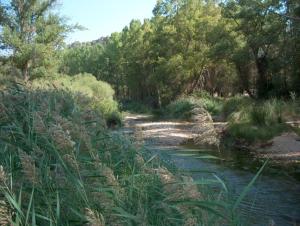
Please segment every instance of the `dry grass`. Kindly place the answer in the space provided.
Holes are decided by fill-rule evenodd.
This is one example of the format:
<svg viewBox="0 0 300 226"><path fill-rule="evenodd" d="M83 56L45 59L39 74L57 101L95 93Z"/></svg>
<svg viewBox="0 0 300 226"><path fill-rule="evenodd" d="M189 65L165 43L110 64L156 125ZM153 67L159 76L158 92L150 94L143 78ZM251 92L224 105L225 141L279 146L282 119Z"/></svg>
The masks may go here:
<svg viewBox="0 0 300 226"><path fill-rule="evenodd" d="M60 90L38 90L32 91L20 86L4 91L1 96L0 127L0 200L1 204L0 215L0 225L6 225L9 220L15 225L148 225L191 225L204 224L210 220L214 226L224 219L217 212L228 213L227 209L215 208L215 213L207 208L201 208L198 204L206 201L201 194L197 185L189 178L173 174L158 160L142 156L140 152L143 148L143 137L139 137L141 131L136 132L137 142L133 143L119 134L110 132L106 127L102 116L96 111L81 104L73 94ZM191 201L199 203L193 205Z"/></svg>

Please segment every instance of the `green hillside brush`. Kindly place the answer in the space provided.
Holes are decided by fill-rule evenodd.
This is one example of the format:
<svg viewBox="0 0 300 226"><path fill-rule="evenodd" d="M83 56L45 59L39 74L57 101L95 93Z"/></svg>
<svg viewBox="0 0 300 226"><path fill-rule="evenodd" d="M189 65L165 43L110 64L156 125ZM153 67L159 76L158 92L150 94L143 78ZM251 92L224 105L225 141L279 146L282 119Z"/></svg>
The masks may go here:
<svg viewBox="0 0 300 226"><path fill-rule="evenodd" d="M114 99L114 91L111 86L107 83L102 81L97 80L92 74L85 73L72 76L59 74L46 80L44 79L34 80L32 84L32 89L43 89L45 90L58 89L75 94L76 98L79 102L83 102L80 100L82 96L86 98L93 100L89 102L89 106L95 110L101 113L108 123L108 125L114 124L116 125L120 125L122 120L121 115L119 111L118 104ZM86 104L83 105L85 108Z"/></svg>

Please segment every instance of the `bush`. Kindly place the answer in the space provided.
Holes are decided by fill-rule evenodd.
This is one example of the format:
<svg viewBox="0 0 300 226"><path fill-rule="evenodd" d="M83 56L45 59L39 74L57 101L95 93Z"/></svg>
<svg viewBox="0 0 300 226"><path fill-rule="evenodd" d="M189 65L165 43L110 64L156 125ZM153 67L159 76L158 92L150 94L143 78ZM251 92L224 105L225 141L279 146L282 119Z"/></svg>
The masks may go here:
<svg viewBox="0 0 300 226"><path fill-rule="evenodd" d="M194 109L195 105L190 99L186 98L184 98L176 100L170 104L166 107L166 116L171 118L184 119L189 119L192 115L192 110Z"/></svg>
<svg viewBox="0 0 300 226"><path fill-rule="evenodd" d="M225 118L227 118L233 113L235 113L239 111L243 108L248 106L252 104L253 102L249 97L239 96L235 96L226 100L225 101L222 110L223 115L224 113Z"/></svg>
<svg viewBox="0 0 300 226"><path fill-rule="evenodd" d="M193 98L194 99L197 106L201 106L202 107L206 110L212 115L219 115L221 113L223 106L223 100L218 98L214 98L214 97L209 96L207 97L203 97L199 99Z"/></svg>
<svg viewBox="0 0 300 226"><path fill-rule="evenodd" d="M148 106L141 102L126 100L125 100L121 102L120 108L122 111L126 111L134 113L148 114L152 112L152 111L151 107Z"/></svg>
<svg viewBox="0 0 300 226"><path fill-rule="evenodd" d="M111 128L116 127L122 125L122 117L121 113L117 112L113 112L106 117L106 122L108 126L109 127Z"/></svg>
<svg viewBox="0 0 300 226"><path fill-rule="evenodd" d="M265 101L252 101L244 99L244 100L233 98L235 99L227 101L231 104L225 104L226 108L224 111L230 112L232 113L228 116L229 122L229 128L228 128L230 135L238 139L244 139L250 142L261 140L267 140L272 138L277 135L281 134L282 132L291 130L292 129L283 122L288 119L283 116L289 114L290 115L292 111L291 107L291 103L282 101L277 99L273 99Z"/></svg>
<svg viewBox="0 0 300 226"><path fill-rule="evenodd" d="M108 83L97 80L94 76L90 74L85 73L73 76L61 75L57 75L47 80L43 79L35 80L33 82L33 88L53 89L53 88L65 90L75 94L80 94L80 98L78 100L78 103L82 102L80 99L84 96L91 99L90 107L97 110L102 113L105 119L108 119L113 117L116 119L115 122L121 122L121 115L119 111L117 102L113 99L114 97L114 91ZM84 101L83 101L82 105L83 109L86 107ZM117 120L116 117L120 117Z"/></svg>
<svg viewBox="0 0 300 226"><path fill-rule="evenodd" d="M272 100L257 104L252 106L252 110L251 108L249 115L250 113L251 122L256 125L270 125L278 123L282 123L283 119L282 118L282 111L283 103L279 102L280 101L273 99L275 100Z"/></svg>
<svg viewBox="0 0 300 226"><path fill-rule="evenodd" d="M263 125L259 126L256 126L250 123L238 123L234 124L230 124L228 130L230 136L235 138L239 140L243 140L247 142L252 143L258 141L265 141L271 139L275 136L289 129L286 125L282 124L278 124L270 126Z"/></svg>
<svg viewBox="0 0 300 226"><path fill-rule="evenodd" d="M165 117L183 119L190 119L192 115L192 110L195 108L203 108L213 115L219 115L222 110L222 100L218 98L214 98L209 95L209 94L205 92L204 93L200 92L202 93L198 93L191 95L193 96L182 97L172 102L164 109L159 113Z"/></svg>

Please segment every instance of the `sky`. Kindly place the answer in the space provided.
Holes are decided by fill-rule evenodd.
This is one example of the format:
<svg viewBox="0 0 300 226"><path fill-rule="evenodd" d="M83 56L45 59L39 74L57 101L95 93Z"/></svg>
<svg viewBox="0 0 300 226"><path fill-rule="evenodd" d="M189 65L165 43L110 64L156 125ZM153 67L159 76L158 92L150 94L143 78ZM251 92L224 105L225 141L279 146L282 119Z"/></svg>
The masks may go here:
<svg viewBox="0 0 300 226"><path fill-rule="evenodd" d="M122 31L125 26L129 24L132 19L139 19L141 20L152 17L152 10L155 6L156 0L60 0L57 9L61 15L66 17L69 19L68 23L73 24L79 23L78 24L83 26L88 30L80 31L76 31L70 35L66 41L69 43L76 41L82 42L95 40L103 36L107 36L114 32Z"/></svg>

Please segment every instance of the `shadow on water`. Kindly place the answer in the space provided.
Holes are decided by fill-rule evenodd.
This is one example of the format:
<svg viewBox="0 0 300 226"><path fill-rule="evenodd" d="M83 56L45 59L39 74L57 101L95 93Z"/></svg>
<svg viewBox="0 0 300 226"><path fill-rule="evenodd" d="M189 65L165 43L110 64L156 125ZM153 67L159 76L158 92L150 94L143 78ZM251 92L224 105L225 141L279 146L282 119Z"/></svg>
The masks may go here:
<svg viewBox="0 0 300 226"><path fill-rule="evenodd" d="M178 147L159 147L148 145L147 148L153 153L157 154L165 161L175 165L180 171L188 172L196 180L212 177L214 173L225 182L228 188L231 200L236 200L243 190L255 175L263 163L256 160L250 156L241 152L224 150L224 151L200 149L190 145ZM240 217L243 225L274 225L273 222L279 226L292 225L290 226L300 225L300 181L290 176L282 170L268 166L256 182L240 205L239 208ZM216 160L196 158L196 156L202 156L204 155L212 155L220 158L220 160Z"/></svg>

